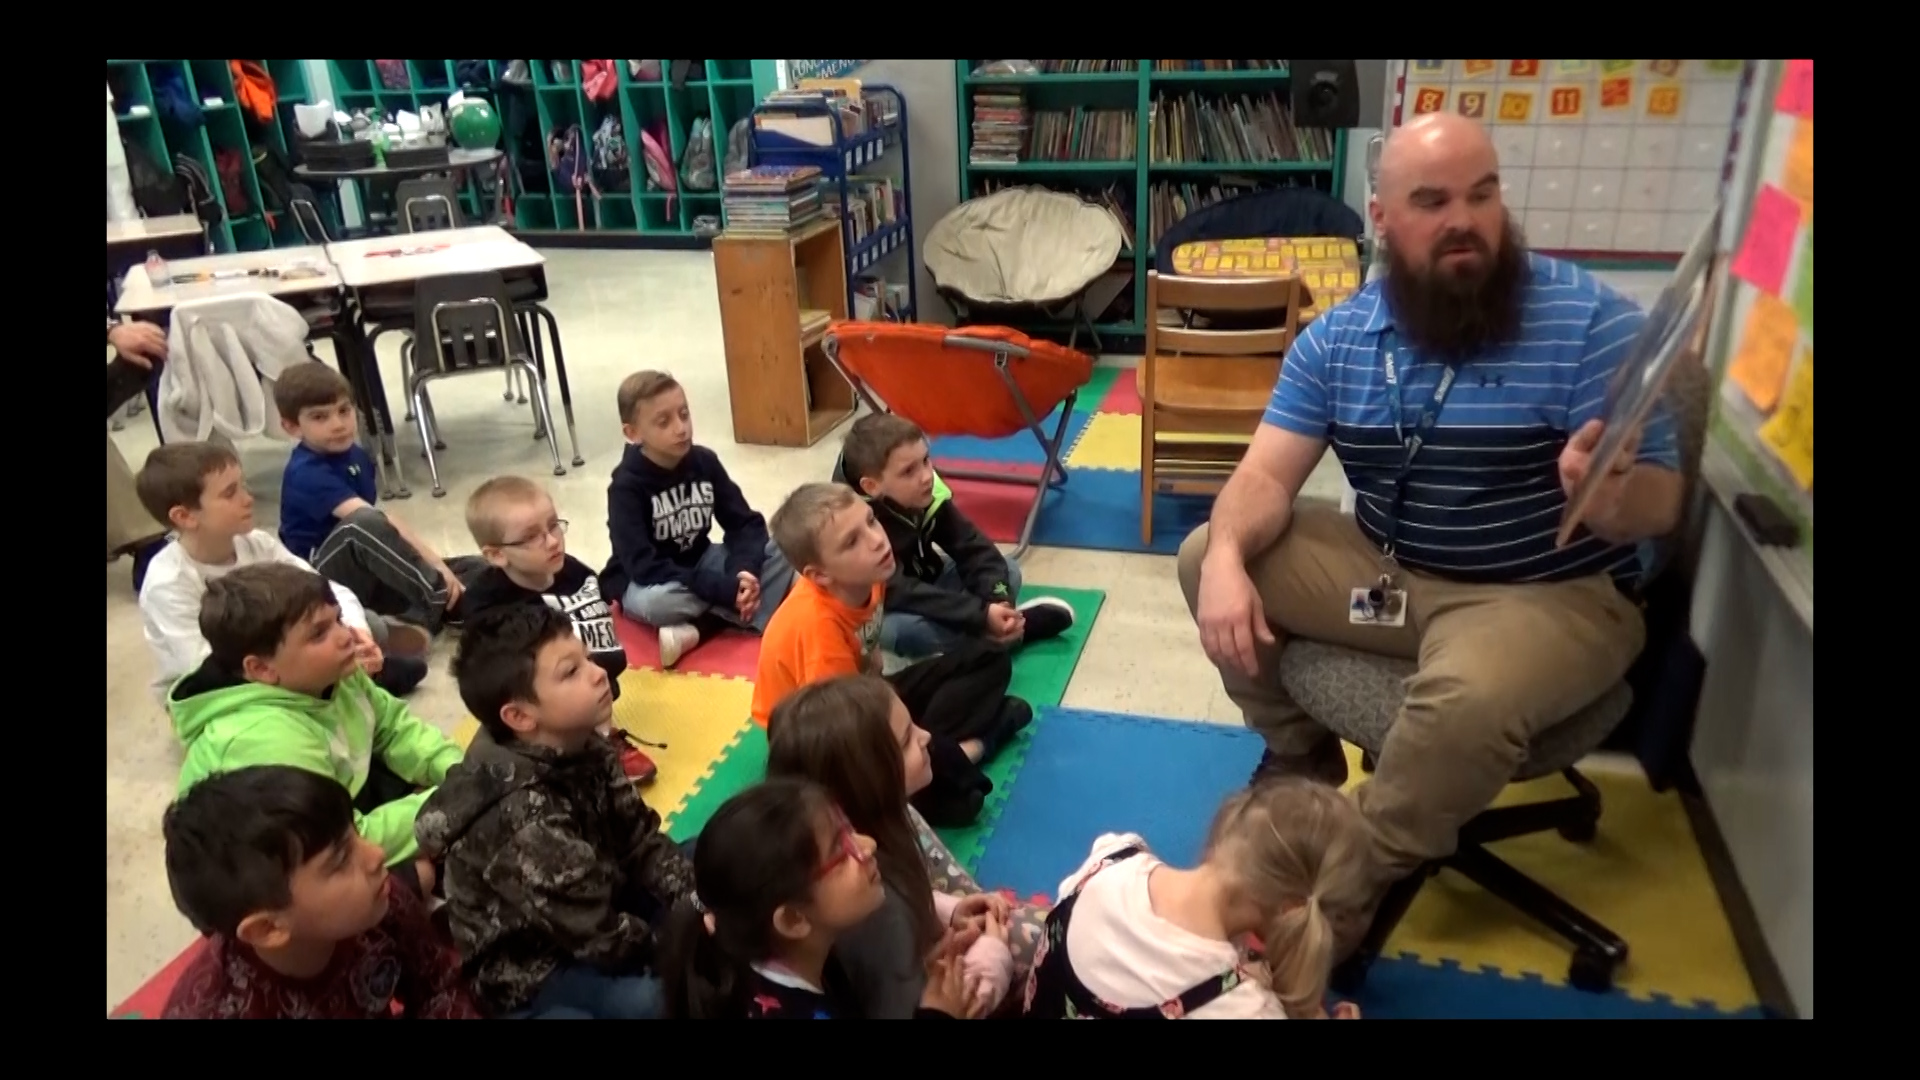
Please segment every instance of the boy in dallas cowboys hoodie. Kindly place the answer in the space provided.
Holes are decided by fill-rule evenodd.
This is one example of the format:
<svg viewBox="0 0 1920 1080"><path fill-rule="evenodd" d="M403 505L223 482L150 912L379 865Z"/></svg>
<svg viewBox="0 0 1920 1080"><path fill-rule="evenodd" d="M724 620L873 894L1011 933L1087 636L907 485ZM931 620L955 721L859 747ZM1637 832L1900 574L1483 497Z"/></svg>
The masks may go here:
<svg viewBox="0 0 1920 1080"><path fill-rule="evenodd" d="M624 614L659 629L661 665L669 669L688 652L730 625L760 631L792 584L792 568L770 540L764 517L750 507L712 449L696 445L685 390L669 373L644 370L623 380L616 399L628 445L610 483L608 513L613 556L600 576L606 596L619 598ZM724 541L715 544L709 535L716 521L724 532Z"/></svg>

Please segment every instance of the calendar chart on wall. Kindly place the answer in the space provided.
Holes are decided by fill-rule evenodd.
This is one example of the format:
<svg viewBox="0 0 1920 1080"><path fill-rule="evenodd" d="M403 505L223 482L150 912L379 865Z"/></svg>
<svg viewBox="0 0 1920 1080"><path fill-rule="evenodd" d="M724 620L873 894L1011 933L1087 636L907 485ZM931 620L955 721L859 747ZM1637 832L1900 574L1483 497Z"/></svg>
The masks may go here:
<svg viewBox="0 0 1920 1080"><path fill-rule="evenodd" d="M1534 249L1587 259L1666 260L1683 252L1714 208L1725 178L1747 60L1408 60L1402 61L1393 118L1395 127L1420 114L1449 111L1486 123L1498 149L1505 204Z"/></svg>

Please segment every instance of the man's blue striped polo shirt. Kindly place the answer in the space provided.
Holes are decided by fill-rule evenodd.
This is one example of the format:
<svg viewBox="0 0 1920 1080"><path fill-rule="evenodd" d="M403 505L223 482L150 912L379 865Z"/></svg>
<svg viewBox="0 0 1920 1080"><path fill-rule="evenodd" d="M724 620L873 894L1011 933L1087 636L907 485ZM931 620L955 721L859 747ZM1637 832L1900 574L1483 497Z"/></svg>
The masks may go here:
<svg viewBox="0 0 1920 1080"><path fill-rule="evenodd" d="M1610 545L1582 530L1564 550L1553 545L1566 500L1557 462L1569 434L1602 414L1610 381L1646 319L1634 303L1576 265L1530 253L1519 340L1463 364L1432 431L1414 460L1402 503L1396 557L1407 568L1462 582L1499 583L1564 580L1604 571L1631 588L1643 569L1636 547ZM1330 441L1357 495L1356 521L1375 545L1384 545L1404 448L1392 415L1384 358L1391 353L1399 380L1403 429L1411 434L1445 369L1398 334L1378 280L1310 324L1287 354L1264 421L1294 433ZM1675 422L1662 403L1644 428L1638 460L1678 469Z"/></svg>

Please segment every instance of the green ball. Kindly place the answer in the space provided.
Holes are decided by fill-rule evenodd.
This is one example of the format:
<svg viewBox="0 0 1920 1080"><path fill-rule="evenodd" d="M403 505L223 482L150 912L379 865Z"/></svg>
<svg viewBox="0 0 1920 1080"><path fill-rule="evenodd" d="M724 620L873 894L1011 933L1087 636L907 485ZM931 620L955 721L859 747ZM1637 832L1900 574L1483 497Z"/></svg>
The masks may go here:
<svg viewBox="0 0 1920 1080"><path fill-rule="evenodd" d="M463 149L476 150L493 148L498 144L502 131L501 121L493 106L486 101L469 99L452 112L448 120L449 131L455 143Z"/></svg>

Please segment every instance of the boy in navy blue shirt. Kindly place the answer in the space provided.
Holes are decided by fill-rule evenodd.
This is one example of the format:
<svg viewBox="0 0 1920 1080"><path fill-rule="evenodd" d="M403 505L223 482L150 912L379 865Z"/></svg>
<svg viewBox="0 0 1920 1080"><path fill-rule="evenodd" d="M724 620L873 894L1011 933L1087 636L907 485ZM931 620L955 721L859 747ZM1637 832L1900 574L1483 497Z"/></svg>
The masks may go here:
<svg viewBox="0 0 1920 1080"><path fill-rule="evenodd" d="M793 582L793 570L769 537L765 519L750 506L713 451L695 444L686 393L669 373L644 370L626 378L618 389L617 400L628 445L610 483L608 513L613 556L600 576L605 595L619 598L624 615L659 629L661 666L669 669L687 652L730 625L761 631ZM724 542L714 543L709 535L715 522L724 530Z"/></svg>
<svg viewBox="0 0 1920 1080"><path fill-rule="evenodd" d="M377 508L377 474L374 459L357 443L357 418L349 384L339 372L318 361L291 366L275 383L274 396L284 430L299 441L287 462L282 481L279 536L287 548L329 579L351 590L368 610L437 632L449 622L458 622L464 579L486 568L478 556L442 557L403 521Z"/></svg>

